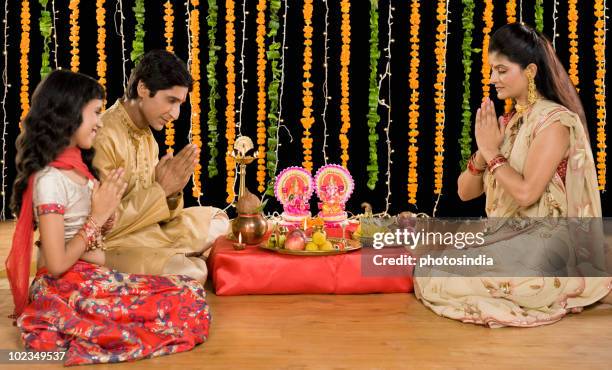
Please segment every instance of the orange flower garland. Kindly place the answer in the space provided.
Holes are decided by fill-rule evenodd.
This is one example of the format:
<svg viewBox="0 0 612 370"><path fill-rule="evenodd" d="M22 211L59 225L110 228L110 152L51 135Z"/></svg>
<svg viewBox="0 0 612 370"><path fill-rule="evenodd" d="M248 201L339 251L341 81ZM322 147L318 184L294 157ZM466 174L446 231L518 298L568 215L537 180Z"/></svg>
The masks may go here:
<svg viewBox="0 0 612 370"><path fill-rule="evenodd" d="M97 41L97 45L96 43L98 57L97 66L98 82L104 87L106 87L106 73L107 67L105 51L105 42L106 38L105 23L105 16L106 12L104 8L105 0L96 0L96 21L98 28Z"/></svg>
<svg viewBox="0 0 612 370"><path fill-rule="evenodd" d="M409 79L409 85L411 89L409 120L409 137L408 158L409 164L407 189L408 191L408 204L416 204L416 198L418 187L418 173L417 169L418 157L418 153L417 138L419 134L418 128L419 114L419 67L420 63L419 54L419 48L420 10L419 12L420 5L418 0L412 0L410 20L411 27L410 28L411 55Z"/></svg>
<svg viewBox="0 0 612 370"><path fill-rule="evenodd" d="M166 50L170 52L174 52L172 43L174 30L174 20L175 18L173 14L174 13L172 3L168 0L164 5L164 12L165 14L163 18L165 23L165 31L164 36L166 40ZM171 121L166 124L165 129L165 137L166 153L173 153L174 151L173 146L175 142L174 139L175 132L174 125L172 121Z"/></svg>
<svg viewBox="0 0 612 370"><path fill-rule="evenodd" d="M437 9L437 19L439 22L437 29L435 54L436 56L437 72L436 83L434 84L435 90L436 119L435 150L436 154L434 157L434 194L441 194L443 183L444 140L445 114L445 89L446 67L446 61L447 23L447 15L446 0L438 0Z"/></svg>
<svg viewBox="0 0 612 370"><path fill-rule="evenodd" d="M516 6L517 8L516 0L509 0L506 4L507 23L515 23L516 21ZM506 113L510 112L513 108L513 104L512 99L506 99L505 101L505 105L504 109Z"/></svg>
<svg viewBox="0 0 612 370"><path fill-rule="evenodd" d="M606 184L606 130L605 132L607 111L606 110L606 91L605 80L606 70L605 66L606 62L605 55L606 28L605 7L604 0L596 0L594 5L596 21L594 34L595 36L594 47L597 65L595 84L596 88L596 92L595 96L597 108L597 168L599 190L605 190Z"/></svg>
<svg viewBox="0 0 612 370"><path fill-rule="evenodd" d="M266 50L265 39L266 31L265 20L266 0L259 0L257 7L258 13L256 22L257 22L256 40L258 48L257 63L258 92L257 129L258 159L257 157L258 168L257 172L258 190L262 194L265 190L266 167L265 162L266 149L265 145L266 141L266 129L265 125L266 117Z"/></svg>
<svg viewBox="0 0 612 370"><path fill-rule="evenodd" d="M225 18L226 22L226 60L225 65L227 70L226 85L226 97L227 103L225 111L226 125L226 137L228 145L228 149L226 155L226 166L227 176L226 181L227 203L233 203L235 198L234 182L235 180L235 161L231 154L236 135L235 130L235 118L236 88L235 84L236 80L235 67L235 37L236 33L235 28L235 13L234 15L235 5L234 0L226 0L226 14Z"/></svg>
<svg viewBox="0 0 612 370"><path fill-rule="evenodd" d="M577 0L568 0L568 29L569 33L568 35L570 47L569 50L570 54L569 59L569 63L570 63L568 72L570 79L574 85L574 86L578 87L579 82L578 65L579 58L578 51L578 44L577 25L579 16L576 7Z"/></svg>
<svg viewBox="0 0 612 370"><path fill-rule="evenodd" d="M199 24L199 11L197 8L199 5L199 0L191 0L190 3L194 8L190 10L189 23L191 38L190 70L193 81L193 86L190 94L191 120L192 125L191 130L191 140L193 144L197 146L201 154L202 140L201 142L200 115L201 111L200 106L201 97L200 96L200 66L199 53L200 55L199 42L200 27ZM194 198L198 198L202 196L201 187L201 167L199 157L194 169L192 193Z"/></svg>
<svg viewBox="0 0 612 370"><path fill-rule="evenodd" d="M70 54L72 55L71 60L71 71L78 72L80 63L79 58L79 32L80 28L78 24L79 14L79 8L78 8L80 0L70 0L69 4L70 14L70 35L69 39L71 42L72 50L71 48Z"/></svg>
<svg viewBox="0 0 612 370"><path fill-rule="evenodd" d="M314 122L314 117L312 117L312 108L313 98L312 89L315 85L310 81L313 58L312 60L312 41L313 29L312 24L313 4L313 0L304 0L303 12L304 18L304 57L303 74L304 80L302 84L303 88L303 99L304 109L303 107L301 122L304 129L303 136L301 140L304 150L304 158L302 164L305 169L311 172L313 167L312 158L312 145L313 141L310 130Z"/></svg>
<svg viewBox="0 0 612 370"><path fill-rule="evenodd" d="M488 97L490 94L490 76L491 70L488 59L488 51L490 39L490 34L494 25L493 17L493 13L494 7L492 0L485 0L485 8L483 14L483 20L485 24L483 31L484 39L483 37L482 58L482 66L481 70L482 76L482 88L484 97Z"/></svg>
<svg viewBox="0 0 612 370"><path fill-rule="evenodd" d="M20 124L21 129L21 122L25 117L28 112L30 107L29 102L29 78L28 74L29 70L28 62L28 57L30 49L30 20L31 16L30 9L29 0L22 0L21 19L21 29L20 54L20 75L21 79L20 94L21 111Z"/></svg>
<svg viewBox="0 0 612 370"><path fill-rule="evenodd" d="M347 134L350 128L349 93L349 75L351 34L350 17L350 4L349 0L342 0L340 5L341 9L342 17L341 29L342 41L341 56L340 54L341 66L340 76L341 82L341 99L340 112L342 124L339 137L342 153L341 155L342 167L347 168L349 157L348 152L349 142Z"/></svg>

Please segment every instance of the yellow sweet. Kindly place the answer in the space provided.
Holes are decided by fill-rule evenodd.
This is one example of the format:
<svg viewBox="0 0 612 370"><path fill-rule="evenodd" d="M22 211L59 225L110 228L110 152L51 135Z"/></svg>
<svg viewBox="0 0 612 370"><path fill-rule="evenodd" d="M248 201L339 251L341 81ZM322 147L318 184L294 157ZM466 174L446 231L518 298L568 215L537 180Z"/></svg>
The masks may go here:
<svg viewBox="0 0 612 370"><path fill-rule="evenodd" d="M326 236L324 233L320 231L315 231L312 236L312 240L315 244L320 246L328 240L326 240Z"/></svg>
<svg viewBox="0 0 612 370"><path fill-rule="evenodd" d="M318 251L319 249L317 245L313 242L308 242L306 245L305 250L308 251Z"/></svg>
<svg viewBox="0 0 612 370"><path fill-rule="evenodd" d="M329 251L334 249L332 244L331 242L326 240L320 247L320 250L325 251Z"/></svg>

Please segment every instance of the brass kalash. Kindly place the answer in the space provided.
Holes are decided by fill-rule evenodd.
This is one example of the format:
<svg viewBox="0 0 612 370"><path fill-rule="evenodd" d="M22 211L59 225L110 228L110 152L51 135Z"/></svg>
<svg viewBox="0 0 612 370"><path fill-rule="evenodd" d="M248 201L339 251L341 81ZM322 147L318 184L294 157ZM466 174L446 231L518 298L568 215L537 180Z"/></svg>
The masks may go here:
<svg viewBox="0 0 612 370"><path fill-rule="evenodd" d="M261 210L257 212L247 213L238 213L238 216L232 222L232 232L238 243L234 245L234 249L243 249L248 245L256 245L260 243L264 240L268 226L265 218ZM247 192L245 182L247 165L253 162L259 155L257 151L252 155L247 154L254 149L253 141L248 137L242 136L237 138L233 146L233 150L230 154L239 165L239 186L238 199L242 198Z"/></svg>

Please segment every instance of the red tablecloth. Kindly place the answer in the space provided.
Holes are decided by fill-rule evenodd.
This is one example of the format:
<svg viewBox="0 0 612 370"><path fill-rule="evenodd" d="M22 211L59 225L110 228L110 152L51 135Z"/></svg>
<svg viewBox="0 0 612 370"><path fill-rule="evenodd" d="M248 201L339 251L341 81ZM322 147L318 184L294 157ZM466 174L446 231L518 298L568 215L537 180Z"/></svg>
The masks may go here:
<svg viewBox="0 0 612 370"><path fill-rule="evenodd" d="M254 246L249 246L243 251L233 250L232 242L221 236L215 243L208 258L209 270L217 295L276 294L350 294L411 292L413 288L411 273L412 269L404 267L401 276L390 274L388 269L371 272L362 274L362 262L368 263L371 259L372 253L380 253L371 249L330 256L298 256L281 254ZM406 251L386 251L394 254L405 252Z"/></svg>

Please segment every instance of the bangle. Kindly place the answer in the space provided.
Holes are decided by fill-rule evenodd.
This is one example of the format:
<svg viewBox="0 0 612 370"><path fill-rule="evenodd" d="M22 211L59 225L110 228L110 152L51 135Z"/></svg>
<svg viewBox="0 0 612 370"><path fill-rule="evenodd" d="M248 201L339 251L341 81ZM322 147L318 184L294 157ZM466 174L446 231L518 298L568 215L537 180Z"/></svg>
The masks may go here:
<svg viewBox="0 0 612 370"><path fill-rule="evenodd" d="M77 234L85 240L86 244L86 252L92 251L98 249L105 250L103 242L103 238L101 228L97 226L97 225L90 215L87 220Z"/></svg>
<svg viewBox="0 0 612 370"><path fill-rule="evenodd" d="M486 168L486 166L482 168L477 167L475 163L476 153L474 153L470 158L467 163L467 167L470 173L475 176L478 176L482 174Z"/></svg>
<svg viewBox="0 0 612 370"><path fill-rule="evenodd" d="M508 162L506 158L503 155L499 154L492 159L488 162L487 167L490 173L493 174L494 171L498 168L504 165Z"/></svg>

